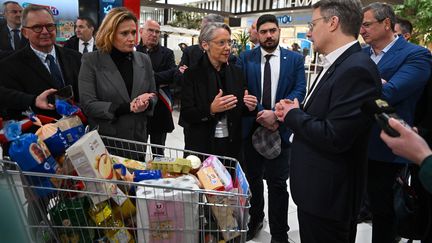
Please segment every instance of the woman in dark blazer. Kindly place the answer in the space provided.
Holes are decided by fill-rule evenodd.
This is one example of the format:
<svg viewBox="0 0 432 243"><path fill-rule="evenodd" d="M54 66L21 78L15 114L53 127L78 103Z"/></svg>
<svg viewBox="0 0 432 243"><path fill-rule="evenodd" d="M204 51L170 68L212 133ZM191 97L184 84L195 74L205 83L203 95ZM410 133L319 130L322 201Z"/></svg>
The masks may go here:
<svg viewBox="0 0 432 243"><path fill-rule="evenodd" d="M247 85L240 69L234 65L228 65L228 59L232 42L230 29L226 24L220 23L212 23L205 26L201 31L199 38L200 44L205 53L197 65L187 69L184 74L184 80L182 88L182 94L180 120L185 128L189 130L185 139L185 149L201 152L232 157L241 160L241 152L242 128L241 130L242 116L245 114L256 115L256 108L257 100L255 96L249 95L246 89Z"/></svg>
<svg viewBox="0 0 432 243"><path fill-rule="evenodd" d="M125 8L114 8L105 17L96 36L96 43L98 51L85 54L82 59L82 63L79 75L79 90L83 111L88 117L89 122L92 127L99 126L99 133L104 135L145 142L147 141L147 134L146 130L147 116L151 115L157 98L151 62L148 56L142 53L134 51L137 22L136 16Z"/></svg>

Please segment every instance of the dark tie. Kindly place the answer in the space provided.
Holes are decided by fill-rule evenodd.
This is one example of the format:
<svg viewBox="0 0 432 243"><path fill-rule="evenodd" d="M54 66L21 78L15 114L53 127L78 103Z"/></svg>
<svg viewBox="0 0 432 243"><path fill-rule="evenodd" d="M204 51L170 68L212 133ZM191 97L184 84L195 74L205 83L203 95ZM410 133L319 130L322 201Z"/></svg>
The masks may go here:
<svg viewBox="0 0 432 243"><path fill-rule="evenodd" d="M88 52L87 45L88 47L89 43L85 42L82 44L84 45L83 54Z"/></svg>
<svg viewBox="0 0 432 243"><path fill-rule="evenodd" d="M53 56L49 54L48 54L46 58L49 62L49 68L51 75L53 79L56 83L57 87L55 88L60 88L64 87L64 84L59 67L57 65Z"/></svg>
<svg viewBox="0 0 432 243"><path fill-rule="evenodd" d="M18 29L14 29L12 30L14 34L13 35L14 46L14 50L18 50L20 47L21 39L19 34L20 30Z"/></svg>
<svg viewBox="0 0 432 243"><path fill-rule="evenodd" d="M269 54L265 55L266 60L264 68L264 76L263 89L262 104L264 108L268 110L272 108L271 105L271 72L270 65L269 61L272 55L273 54Z"/></svg>

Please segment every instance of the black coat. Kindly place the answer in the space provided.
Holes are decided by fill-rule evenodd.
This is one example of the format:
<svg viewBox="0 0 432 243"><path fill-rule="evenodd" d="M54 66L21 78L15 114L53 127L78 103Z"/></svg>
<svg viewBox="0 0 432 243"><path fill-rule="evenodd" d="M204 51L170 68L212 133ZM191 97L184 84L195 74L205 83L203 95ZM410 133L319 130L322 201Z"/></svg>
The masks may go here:
<svg viewBox="0 0 432 243"><path fill-rule="evenodd" d="M320 81L303 109L292 109L286 116L285 123L294 133L290 166L290 186L293 199L300 210L324 218L347 222L356 219L366 187L366 182L368 142L372 124L372 119L361 112L360 108L365 101L380 97L381 89L381 83L377 68L368 55L361 52L360 44L356 43L344 52L329 68Z"/></svg>
<svg viewBox="0 0 432 243"><path fill-rule="evenodd" d="M187 69L184 74L184 82L182 86L182 94L180 118L180 124L188 130L188 136L185 140L185 149L206 153L214 154L213 147L215 129L220 113L214 116L210 114L210 106L218 92L216 77L211 72L215 72L206 55L204 55L196 66ZM256 108L254 112L249 112L243 101L244 93L247 88L247 84L244 78L243 73L236 65L227 65L224 71L226 88L224 95L232 94L236 96L238 100L237 107L225 112L228 125L230 149L235 149L237 155L241 151L242 131L242 118L244 114L248 115L252 115L256 114Z"/></svg>
<svg viewBox="0 0 432 243"><path fill-rule="evenodd" d="M205 53L200 47L198 44L193 45L189 46L183 50L183 52L179 65L179 67L185 65L189 68L196 66L200 64L200 60L204 57ZM181 86L182 87L183 86L184 78L183 74L180 71L176 70L176 72L174 76L176 84ZM237 57L231 54L230 54L228 62L233 65L237 63ZM186 122L182 121L180 116L179 121L179 125L182 126L186 124ZM181 92L181 96L183 96L183 92Z"/></svg>
<svg viewBox="0 0 432 243"><path fill-rule="evenodd" d="M75 50L75 51L79 52L79 38L75 37L77 36L73 36L67 40L64 45L65 48L67 48ZM93 45L93 51L95 51L97 50L96 45Z"/></svg>
<svg viewBox="0 0 432 243"><path fill-rule="evenodd" d="M154 73L155 82L158 91L161 85L168 85L173 84L174 80L174 75L176 68L173 51L170 49L159 45L149 52L142 45L138 45L136 50L148 54L151 60ZM170 108L162 101L161 97L159 97L152 117L149 117L147 125L148 132L151 136L151 132L166 133L172 132L174 128L174 124Z"/></svg>
<svg viewBox="0 0 432 243"><path fill-rule="evenodd" d="M32 106L36 97L44 91L51 88L58 89L56 83L52 78L48 70L30 47L30 44L12 55L4 59L0 63L0 72L2 76L0 83L1 86L21 92L19 96L6 91L0 97L0 103L10 102L15 107L10 107L9 114L15 116L21 112L24 107ZM76 102L78 100L78 75L81 63L81 54L71 50L56 46L56 53L59 59L62 74L66 85L72 84ZM42 114L54 117L60 117L55 111L40 110L34 107L35 114Z"/></svg>
<svg viewBox="0 0 432 243"><path fill-rule="evenodd" d="M8 28L6 22L5 23L0 25L0 50L3 51L12 51L14 50L11 45L10 40L10 33ZM28 44L28 40L22 35L21 36L21 44L18 49L22 49L24 47Z"/></svg>

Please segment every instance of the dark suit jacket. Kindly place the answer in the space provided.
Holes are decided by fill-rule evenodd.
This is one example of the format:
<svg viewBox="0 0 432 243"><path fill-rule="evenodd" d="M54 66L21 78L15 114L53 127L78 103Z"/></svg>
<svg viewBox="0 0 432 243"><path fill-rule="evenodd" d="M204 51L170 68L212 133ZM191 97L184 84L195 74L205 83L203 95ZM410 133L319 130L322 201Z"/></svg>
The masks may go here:
<svg viewBox="0 0 432 243"><path fill-rule="evenodd" d="M157 98L153 99L150 106L143 112L137 113L127 113L116 117L114 113L110 110L111 104L119 105L132 102L133 99L144 93L152 93L156 92L151 62L148 56L139 52L132 52L133 78L133 84L130 96L124 81L116 65L109 54L99 51L84 54L82 60L82 66L79 75L79 84L81 103L84 112L88 117L89 124L93 127L98 126L100 134L137 141L147 142L147 117L153 113Z"/></svg>
<svg viewBox="0 0 432 243"><path fill-rule="evenodd" d="M10 40L11 38L9 30L6 23L0 25L0 50L3 51L14 51L14 50L11 45ZM18 49L22 49L24 47L28 44L28 40L22 35L21 36L21 44L18 48Z"/></svg>
<svg viewBox="0 0 432 243"><path fill-rule="evenodd" d="M184 82L182 88L182 101L180 116L180 122L187 122L188 134L188 138L185 138L185 149L197 151L205 153L213 153L212 148L214 137L215 129L220 113L214 116L210 114L210 106L218 92L217 85L217 81L214 75L214 69L211 65L206 55L204 55L198 65L187 69L184 75ZM236 96L238 100L237 106L226 112L230 142L232 147L240 151L241 147L242 116L246 113L251 114L256 114L256 112L249 112L243 102L244 90L248 87L240 69L234 65L227 65L225 69L226 89L224 95L232 94ZM185 126L184 123L179 125Z"/></svg>
<svg viewBox="0 0 432 243"><path fill-rule="evenodd" d="M64 47L67 48L72 49L78 52L79 52L79 38L75 37L77 36L72 36L70 39L65 42ZM97 50L96 45L93 45L93 51L95 51Z"/></svg>
<svg viewBox="0 0 432 243"><path fill-rule="evenodd" d="M204 57L204 52L197 43L194 45L189 46L183 50L183 54L180 61L179 66L181 66L185 65L189 68L199 65L200 60ZM176 70L175 77L175 82L183 87L184 77L178 70ZM233 65L237 62L237 57L231 54L230 54L228 62ZM184 127L187 126L187 122L181 120L181 116L179 119L179 125ZM181 96L183 96L183 92L181 92Z"/></svg>
<svg viewBox="0 0 432 243"><path fill-rule="evenodd" d="M432 64L432 59L430 51L417 45L407 42L404 38L400 36L393 46L387 51L377 65L381 78L388 82L383 85L381 97L396 109L397 115L410 125L413 125L415 109L418 100L431 74ZM408 163L409 161L401 157L394 155L388 147L382 140L379 135L381 128L375 124L372 133L369 145L369 158L374 160L401 163ZM366 47L363 51L370 56L370 47Z"/></svg>
<svg viewBox="0 0 432 243"><path fill-rule="evenodd" d="M294 100L296 97L300 102L303 100L306 90L305 72L304 67L303 57L297 53L288 50L280 47L280 71L278 85L276 92L276 104L281 99L289 99ZM248 83L249 93L257 97L259 103L257 106L259 111L263 110L263 107L260 102L261 100L261 57L261 48L257 48L241 53L237 63L242 69ZM243 137L245 138L253 132L254 128L258 127L258 123L255 122L256 118L249 117L244 119L243 132ZM285 127L281 126L279 132L283 141L288 145L290 133Z"/></svg>
<svg viewBox="0 0 432 243"><path fill-rule="evenodd" d="M290 167L290 186L293 200L300 209L311 214L330 219L341 220L352 220L356 219L366 183L367 159L367 147L372 120L360 111L360 107L365 101L379 97L381 84L376 66L366 54L362 53L360 45L356 43L343 53L333 64L324 75L304 108L291 110L286 116L284 124L293 130L294 136Z"/></svg>
<svg viewBox="0 0 432 243"><path fill-rule="evenodd" d="M158 91L161 85L171 85L174 81L174 74L176 71L176 66L174 58L174 54L172 50L163 46L159 45L149 52L147 52L145 48L142 44L137 46L137 51L139 51L148 54L151 60L156 84L156 88ZM147 126L149 133L153 132L164 133L172 132L174 128L174 124L170 108L162 101L160 96L156 105L153 117L149 118Z"/></svg>
<svg viewBox="0 0 432 243"><path fill-rule="evenodd" d="M6 92L6 97L2 96L1 98L18 105L14 108L10 108L11 115L15 116L23 110L22 108L32 106L37 95L48 89L53 88L58 89L56 83L52 78L48 70L34 52L28 44L26 47L18 51L12 55L4 59L0 63L0 73L2 73L0 84L8 88L23 92L21 95L16 96ZM74 90L75 100L79 102L78 91L78 75L81 63L81 54L55 45L57 55L61 69L62 74L66 85L72 85ZM34 107L35 114L42 114L54 117L60 117L55 111L40 110Z"/></svg>

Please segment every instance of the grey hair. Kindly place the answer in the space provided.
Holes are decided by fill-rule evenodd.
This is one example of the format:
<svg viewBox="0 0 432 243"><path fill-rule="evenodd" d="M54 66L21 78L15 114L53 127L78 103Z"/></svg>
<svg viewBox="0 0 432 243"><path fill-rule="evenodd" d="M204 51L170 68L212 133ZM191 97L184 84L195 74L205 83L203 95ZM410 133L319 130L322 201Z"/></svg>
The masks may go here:
<svg viewBox="0 0 432 243"><path fill-rule="evenodd" d="M19 3L15 1L5 1L3 4L3 13L7 13L6 12L7 5L12 4L20 5L19 4Z"/></svg>
<svg viewBox="0 0 432 243"><path fill-rule="evenodd" d="M30 4L25 8L24 9L22 13L22 26L26 27L27 25L27 19L28 15L30 12L45 11L50 15L53 21L54 21L54 17L52 12L48 9L44 7L43 6Z"/></svg>
<svg viewBox="0 0 432 243"><path fill-rule="evenodd" d="M229 26L228 25L224 23L215 22L213 23L209 23L202 28L200 32L199 39L199 43L201 47L203 41L208 42L214 39L214 34L215 30L220 29L224 29L228 31L231 36L231 31Z"/></svg>
<svg viewBox="0 0 432 243"><path fill-rule="evenodd" d="M372 11L374 16L377 21L381 22L385 20L387 18L389 18L390 22L391 28L394 32L394 28L396 21L396 16L391 6L385 3L375 2L376 3L372 3L367 6L363 8L363 13L364 13L370 10Z"/></svg>
<svg viewBox="0 0 432 243"><path fill-rule="evenodd" d="M362 6L361 2L358 0L322 0L312 5L313 9L320 9L322 16L325 17L325 21L327 21L333 16L338 16L341 27L342 32L345 34L355 36L353 37L358 38L362 21L363 21Z"/></svg>
<svg viewBox="0 0 432 243"><path fill-rule="evenodd" d="M211 23L218 22L223 23L224 21L224 17L220 15L216 14L210 14L206 15L203 19L206 23Z"/></svg>

